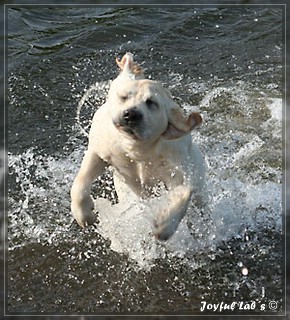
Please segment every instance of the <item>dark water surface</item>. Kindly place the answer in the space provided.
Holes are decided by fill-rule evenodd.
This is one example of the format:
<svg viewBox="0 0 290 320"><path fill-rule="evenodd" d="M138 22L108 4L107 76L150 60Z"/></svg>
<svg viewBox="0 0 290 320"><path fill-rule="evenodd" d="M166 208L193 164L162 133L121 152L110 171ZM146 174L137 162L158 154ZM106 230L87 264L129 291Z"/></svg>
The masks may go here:
<svg viewBox="0 0 290 320"><path fill-rule="evenodd" d="M283 46L282 25L283 10L278 6L209 8L175 7L121 8L93 6L89 7L11 7L6 12L8 23L8 210L8 249L6 314L132 314L136 313L161 314L215 314L272 315L283 314L285 310L282 223L282 162ZM134 53L136 60L142 64L148 77L161 81L183 107L198 110L203 116L204 124L193 136L205 155L208 168L208 184L210 197L211 221L201 216L187 215L193 228L189 231L185 220L178 232L168 243L158 243L137 220L136 229L131 214L138 217L138 208L123 215L117 226L100 219L99 224L82 231L71 218L69 192L72 181L78 170L87 142L82 130L87 131L93 111L104 101L109 83L118 73L114 61L116 56L121 56L128 51ZM109 172L95 186L95 193L115 199ZM218 312L213 310L213 304L235 304L233 310Z"/></svg>

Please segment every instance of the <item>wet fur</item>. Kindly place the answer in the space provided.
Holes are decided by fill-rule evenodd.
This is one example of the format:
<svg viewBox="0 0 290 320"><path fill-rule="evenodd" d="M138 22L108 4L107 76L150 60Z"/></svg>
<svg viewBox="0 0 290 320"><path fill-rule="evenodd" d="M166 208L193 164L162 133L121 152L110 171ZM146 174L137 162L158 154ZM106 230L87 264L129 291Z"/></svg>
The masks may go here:
<svg viewBox="0 0 290 320"><path fill-rule="evenodd" d="M90 194L92 182L103 173L106 167L111 166L115 169L114 182L120 202L131 193L142 198L151 197L154 186L161 183L165 186L166 205L162 207L156 206L156 217L152 225L153 232L157 239L166 240L172 236L186 212L191 198L195 197L201 204L205 192L204 185L204 163L202 155L197 146L192 142L190 131L200 124L202 120L199 113L191 113L188 117L184 116L180 107L174 102L169 93L161 84L144 78L142 68L134 61L131 54L127 53L121 60L117 60L117 64L121 70L119 76L112 82L106 103L95 113L90 131L88 148L83 159L80 170L73 183L71 190L71 207L72 213L79 225L83 227L95 222L96 217L93 200Z"/></svg>

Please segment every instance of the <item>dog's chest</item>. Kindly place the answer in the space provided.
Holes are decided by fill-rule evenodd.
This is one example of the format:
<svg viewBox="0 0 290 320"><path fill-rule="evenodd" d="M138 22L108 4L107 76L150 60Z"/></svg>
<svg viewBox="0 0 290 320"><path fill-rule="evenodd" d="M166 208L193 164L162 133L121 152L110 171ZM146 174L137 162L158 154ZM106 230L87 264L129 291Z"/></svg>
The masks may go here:
<svg viewBox="0 0 290 320"><path fill-rule="evenodd" d="M123 177L128 184L134 185L135 188L149 188L153 187L162 181L166 185L169 181L168 174L170 177L170 167L168 163L162 159L152 159L152 162L150 159L142 160L134 160L127 155L123 155L122 157L119 156L111 158L111 164Z"/></svg>
<svg viewBox="0 0 290 320"><path fill-rule="evenodd" d="M161 170L164 165L161 163L151 163L153 162L147 160L137 161L130 158L125 155L124 157L120 157L112 158L112 162L113 167L115 167L118 172L125 176L135 177L135 179L140 179L141 184L147 184L151 181L154 180L154 176L152 176L153 173L157 174L156 173Z"/></svg>
<svg viewBox="0 0 290 320"><path fill-rule="evenodd" d="M175 186L183 183L184 178L180 170L164 159L158 159L154 158L140 161L134 160L126 157L121 159L120 158L116 159L112 158L112 165L118 173L119 178L133 190L137 194L142 197L146 197L158 194L160 187L163 188L170 189Z"/></svg>

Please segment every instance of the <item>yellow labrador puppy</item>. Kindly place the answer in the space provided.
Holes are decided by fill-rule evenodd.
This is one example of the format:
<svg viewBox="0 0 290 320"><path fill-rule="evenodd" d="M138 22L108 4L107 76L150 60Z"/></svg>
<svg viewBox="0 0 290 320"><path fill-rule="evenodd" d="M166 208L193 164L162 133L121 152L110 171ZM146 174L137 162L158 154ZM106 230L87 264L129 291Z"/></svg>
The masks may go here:
<svg viewBox="0 0 290 320"><path fill-rule="evenodd" d="M191 113L188 117L184 116L181 109L172 99L168 91L163 88L160 83L143 78L143 70L133 59L132 54L126 53L121 61L115 60L122 71L117 78L111 84L106 103L99 108L94 116L89 136L89 145L82 162L80 170L74 181L71 191L71 209L74 217L80 226L84 227L96 220L93 201L90 192L93 181L102 174L107 166L112 166L114 170L114 182L120 202L125 198L126 193L133 193L139 197L144 198L151 197L154 189L158 185L163 184L165 191L166 201L163 201L163 207L156 206L156 217L152 226L156 238L162 240L168 240L176 230L179 223L186 213L190 199L194 196L199 203L202 199L204 194L204 163L202 155L197 146L192 143L190 131L201 123L202 119L199 113Z"/></svg>

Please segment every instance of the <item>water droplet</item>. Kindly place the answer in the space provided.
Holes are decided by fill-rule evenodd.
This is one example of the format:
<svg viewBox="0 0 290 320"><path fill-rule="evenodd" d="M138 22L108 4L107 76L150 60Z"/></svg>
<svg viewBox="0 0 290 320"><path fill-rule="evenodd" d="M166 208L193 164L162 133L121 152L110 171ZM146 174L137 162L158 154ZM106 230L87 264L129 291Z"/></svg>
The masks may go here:
<svg viewBox="0 0 290 320"><path fill-rule="evenodd" d="M242 271L243 276L247 276L248 274L248 269L245 267L243 267L241 273Z"/></svg>

